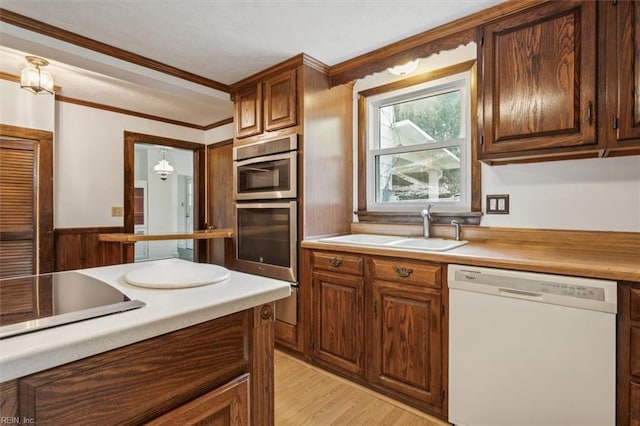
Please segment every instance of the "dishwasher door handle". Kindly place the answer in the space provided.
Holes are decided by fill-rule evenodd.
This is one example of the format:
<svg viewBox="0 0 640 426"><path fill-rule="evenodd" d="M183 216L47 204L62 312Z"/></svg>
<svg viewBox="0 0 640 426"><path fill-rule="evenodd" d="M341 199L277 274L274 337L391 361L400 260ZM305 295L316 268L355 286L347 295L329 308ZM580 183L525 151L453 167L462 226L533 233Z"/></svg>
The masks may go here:
<svg viewBox="0 0 640 426"><path fill-rule="evenodd" d="M541 300L543 297L543 295L539 293L519 290L499 287L499 294L504 294L511 297L519 297L525 299L530 299Z"/></svg>

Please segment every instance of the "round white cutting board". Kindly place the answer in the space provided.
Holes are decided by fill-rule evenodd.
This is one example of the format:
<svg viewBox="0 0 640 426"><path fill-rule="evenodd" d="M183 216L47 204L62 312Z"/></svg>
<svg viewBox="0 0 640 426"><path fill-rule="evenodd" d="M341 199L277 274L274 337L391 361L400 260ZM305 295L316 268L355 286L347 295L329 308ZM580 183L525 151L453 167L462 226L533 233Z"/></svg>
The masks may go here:
<svg viewBox="0 0 640 426"><path fill-rule="evenodd" d="M229 270L223 267L216 265L191 262L176 261L167 263L160 265L154 265L142 266L127 273L124 278L126 282L132 285L142 287L160 289L174 289L194 287L212 284L223 281L229 278L230 274Z"/></svg>

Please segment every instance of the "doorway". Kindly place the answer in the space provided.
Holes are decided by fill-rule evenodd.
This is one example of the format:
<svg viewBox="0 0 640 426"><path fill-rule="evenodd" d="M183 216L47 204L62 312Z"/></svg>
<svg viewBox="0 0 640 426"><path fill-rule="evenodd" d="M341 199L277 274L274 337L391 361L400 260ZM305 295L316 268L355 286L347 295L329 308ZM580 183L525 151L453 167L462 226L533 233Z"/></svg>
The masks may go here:
<svg viewBox="0 0 640 426"><path fill-rule="evenodd" d="M53 201L53 134L49 132L6 125L0 125L0 212L0 278L30 275L54 271Z"/></svg>
<svg viewBox="0 0 640 426"><path fill-rule="evenodd" d="M195 230L205 229L204 196L204 167L205 145L191 142L129 132L125 132L124 203L124 228L126 233L165 234L191 232ZM176 257L196 261L206 261L206 246L190 239L135 243L135 249L127 253L128 262L140 261L170 257ZM168 173L160 174L153 168L164 160L174 169Z"/></svg>

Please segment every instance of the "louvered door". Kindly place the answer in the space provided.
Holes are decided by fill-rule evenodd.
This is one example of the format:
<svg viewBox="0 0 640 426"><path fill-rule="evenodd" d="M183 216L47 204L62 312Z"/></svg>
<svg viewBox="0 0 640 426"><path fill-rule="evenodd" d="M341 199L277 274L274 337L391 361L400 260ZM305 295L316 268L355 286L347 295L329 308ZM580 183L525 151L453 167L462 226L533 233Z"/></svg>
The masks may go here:
<svg viewBox="0 0 640 426"><path fill-rule="evenodd" d="M0 278L34 274L36 270L35 265L36 243L35 211L36 205L37 145L31 142L1 139L0 144Z"/></svg>

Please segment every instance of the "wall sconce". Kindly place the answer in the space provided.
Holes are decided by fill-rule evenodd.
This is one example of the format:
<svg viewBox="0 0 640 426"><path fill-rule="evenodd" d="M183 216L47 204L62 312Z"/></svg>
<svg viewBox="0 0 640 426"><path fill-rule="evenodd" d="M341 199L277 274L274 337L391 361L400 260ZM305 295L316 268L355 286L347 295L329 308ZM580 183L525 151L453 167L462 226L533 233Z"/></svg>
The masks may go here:
<svg viewBox="0 0 640 426"><path fill-rule="evenodd" d="M404 64L392 67L386 70L393 75L398 76L403 76L408 74L412 72L416 69L418 64L418 60L414 60Z"/></svg>
<svg viewBox="0 0 640 426"><path fill-rule="evenodd" d="M158 164L153 167L154 172L160 175L160 180L165 181L169 175L171 175L174 171L174 167L170 165L166 158L166 150L162 148L162 160L159 160Z"/></svg>
<svg viewBox="0 0 640 426"><path fill-rule="evenodd" d="M41 68L48 65L50 63L45 59L33 56L26 56L26 60L30 63L21 72L21 88L25 89L35 94L45 92L50 94L54 94L54 84L52 75L47 71Z"/></svg>

